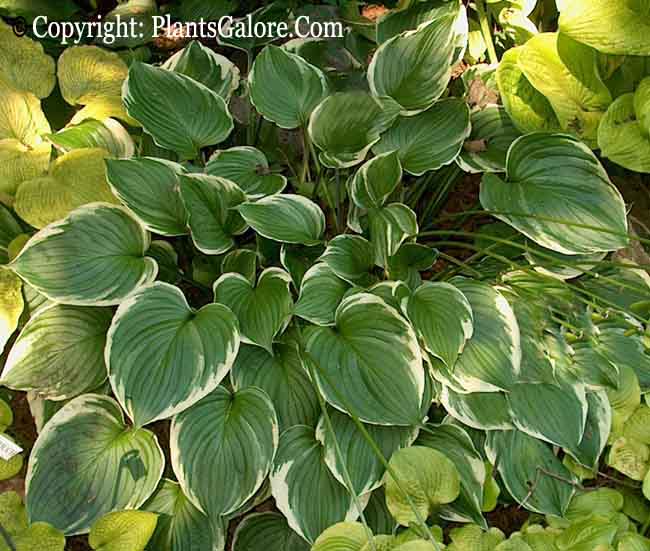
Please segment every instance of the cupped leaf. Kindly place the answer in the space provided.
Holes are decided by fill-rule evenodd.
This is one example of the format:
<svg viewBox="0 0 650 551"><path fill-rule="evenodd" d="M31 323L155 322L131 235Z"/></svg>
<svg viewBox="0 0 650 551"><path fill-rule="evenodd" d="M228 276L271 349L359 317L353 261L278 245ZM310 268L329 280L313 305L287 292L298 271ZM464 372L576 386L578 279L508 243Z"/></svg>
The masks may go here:
<svg viewBox="0 0 650 551"><path fill-rule="evenodd" d="M233 538L232 551L248 551L252 549L266 549L270 551L310 551L310 545L290 528L285 518L280 514L273 512L249 514L238 526Z"/></svg>
<svg viewBox="0 0 650 551"><path fill-rule="evenodd" d="M232 393L223 387L220 387L193 407L173 418L170 436L173 469L185 494L198 507L209 515L225 515L238 509L259 489L270 470L278 443L278 421L271 401L264 392L256 388L249 388Z"/></svg>
<svg viewBox="0 0 650 551"><path fill-rule="evenodd" d="M340 522L324 530L314 543L312 547L312 551L361 551L368 542L368 533L364 525L358 522Z"/></svg>
<svg viewBox="0 0 650 551"><path fill-rule="evenodd" d="M153 534L157 524L158 516L154 513L143 511L116 511L107 514L96 522L91 529L88 540L92 549L99 551L143 551Z"/></svg>
<svg viewBox="0 0 650 551"><path fill-rule="evenodd" d="M240 205L237 209L247 223L258 233L264 237L275 241L308 245L316 245L321 241L325 228L325 217L319 206L312 201L302 196L289 194L268 196L255 202L247 202Z"/></svg>
<svg viewBox="0 0 650 551"><path fill-rule="evenodd" d="M188 234L186 219L187 215L179 191L180 183L179 176L185 172L180 165L163 159L145 158L136 158L125 160L106 160L106 173L108 181L114 193L138 218L148 230L161 235L175 236Z"/></svg>
<svg viewBox="0 0 650 551"><path fill-rule="evenodd" d="M223 142L233 129L233 120L222 97L205 86L184 75L151 66L136 61L130 66L128 79L124 82L123 99L128 114L142 124L145 131L152 136L158 146L177 152L183 159L197 159L202 148Z"/></svg>
<svg viewBox="0 0 650 551"><path fill-rule="evenodd" d="M219 304L207 305L197 311L190 308L180 289L168 284L157 282L139 290L121 304L115 315L108 333L105 355L111 385L116 396L127 413L137 426L142 426L155 420L164 419L183 411L197 402L214 390L232 367L239 347L239 333L235 316L228 308Z"/></svg>
<svg viewBox="0 0 650 551"><path fill-rule="evenodd" d="M9 339L17 328L22 313L24 308L24 301L22 293L22 282L17 276L8 269L0 266L0 353L4 348Z"/></svg>
<svg viewBox="0 0 650 551"><path fill-rule="evenodd" d="M249 78L251 100L255 108L268 120L283 128L289 129L305 127L314 108L326 97L328 90L327 82L321 70L307 62L301 57L277 46L269 45L256 57Z"/></svg>
<svg viewBox="0 0 650 551"><path fill-rule="evenodd" d="M623 199L598 160L586 145L567 135L534 133L515 140L508 153L507 173L504 179L494 174L484 174L481 186L480 200L484 208L543 247L565 254L573 255L616 250L628 245L626 211Z"/></svg>
<svg viewBox="0 0 650 551"><path fill-rule="evenodd" d="M374 255L371 244L364 237L346 234L337 236L329 242L320 260L326 264L336 276L353 285L366 286L373 281L371 272L374 267Z"/></svg>
<svg viewBox="0 0 650 551"><path fill-rule="evenodd" d="M374 157L368 161L358 170L350 181L349 186L350 196L358 208L365 209L378 208L382 207L400 183L402 179L402 168L396 151L393 151Z"/></svg>
<svg viewBox="0 0 650 551"><path fill-rule="evenodd" d="M7 359L1 379L3 385L17 390L28 391L33 390L47 400L65 400L95 389L105 381L107 376L104 352L107 332L111 322L112 314L111 309L68 306L55 304L43 309L29 319L12 348Z"/></svg>
<svg viewBox="0 0 650 551"><path fill-rule="evenodd" d="M362 421L377 424L413 425L421 420L420 406L424 391L424 374L421 355L416 336L410 326L399 313L376 296L365 293L360 293L343 299L336 312L334 328L320 327L309 327L305 333L305 344L309 359L315 362L316 381L326 400L337 409L359 417Z"/></svg>
<svg viewBox="0 0 650 551"><path fill-rule="evenodd" d="M49 225L33 236L10 266L22 278L47 298L64 304L101 306L118 304L139 287L153 281L157 273L157 266L154 260L144 256L151 240L147 231L121 207L99 203L80 207L63 220Z"/></svg>
<svg viewBox="0 0 650 551"><path fill-rule="evenodd" d="M47 135L47 139L60 149L66 152L77 149L90 148L100 148L106 150L111 157L125 159L132 157L135 152L135 145L133 139L124 127L116 119L108 118L102 121L91 119L87 119L78 124L69 126L55 133Z"/></svg>
<svg viewBox="0 0 650 551"><path fill-rule="evenodd" d="M373 152L378 154L396 151L403 167L408 173L418 176L432 170L436 170L454 161L462 150L463 143L469 136L471 129L469 107L463 99L450 98L438 101L426 111L415 116L401 117L382 135L380 140L373 148Z"/></svg>
<svg viewBox="0 0 650 551"><path fill-rule="evenodd" d="M125 425L122 413L117 403L107 396L86 394L68 403L50 419L40 434L32 451L26 478L26 504L30 522L46 521L68 535L87 533L96 521L111 511L139 508L154 492L163 472L164 458L155 436L145 429L136 429Z"/></svg>
<svg viewBox="0 0 650 551"><path fill-rule="evenodd" d="M300 287L300 294L294 310L294 314L316 325L334 325L336 310L351 286L344 280L338 277L334 271L326 264L318 263L311 267L305 274Z"/></svg>
<svg viewBox="0 0 650 551"><path fill-rule="evenodd" d="M374 251L375 263L387 269L390 258L396 255L402 245L408 238L415 237L418 232L417 216L411 208L401 203L393 203L378 209L371 209L368 214L370 238Z"/></svg>

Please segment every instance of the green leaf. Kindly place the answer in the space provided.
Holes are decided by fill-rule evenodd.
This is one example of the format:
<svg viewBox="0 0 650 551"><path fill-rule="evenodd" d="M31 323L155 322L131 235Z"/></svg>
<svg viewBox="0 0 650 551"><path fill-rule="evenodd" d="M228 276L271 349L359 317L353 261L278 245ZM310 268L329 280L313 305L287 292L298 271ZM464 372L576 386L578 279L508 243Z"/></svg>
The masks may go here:
<svg viewBox="0 0 650 551"><path fill-rule="evenodd" d="M185 494L198 507L209 515L225 515L235 511L257 492L269 472L278 443L278 421L272 404L267 395L258 388L250 388L232 393L223 387L219 388L191 408L173 418L170 435L173 469Z"/></svg>
<svg viewBox="0 0 650 551"><path fill-rule="evenodd" d="M4 433L8 427L12 425L14 419L13 412L10 406L4 400L0 399L0 433Z"/></svg>
<svg viewBox="0 0 650 551"><path fill-rule="evenodd" d="M326 529L317 539L311 549L313 551L361 551L368 542L368 534L363 524L356 522L340 522Z"/></svg>
<svg viewBox="0 0 650 551"><path fill-rule="evenodd" d="M68 535L87 533L98 519L114 510L135 509L141 506L155 490L163 472L164 458L154 434L144 429L137 429L125 425L122 413L117 403L109 397L90 394L86 394L69 402L48 422L39 436L32 451L26 478L26 503L30 522L46 521Z"/></svg>
<svg viewBox="0 0 650 551"><path fill-rule="evenodd" d="M315 387L309 377L297 348L292 344L281 343L274 346L272 354L256 346L242 345L230 375L232 385L235 390L257 387L265 391L271 400L277 413L280 432L296 425L316 426L320 415L320 409Z"/></svg>
<svg viewBox="0 0 650 551"><path fill-rule="evenodd" d="M214 176L199 174L191 174L180 176L180 193L187 215L187 223L190 229L193 241L196 247L205 254L217 255L224 253L236 245L232 235L238 235L245 232L247 227L241 216L234 209L246 200L245 195L237 185L229 180Z"/></svg>
<svg viewBox="0 0 650 551"><path fill-rule="evenodd" d="M391 10L387 12L378 19L376 23L377 31L377 42L381 44L397 35L406 31L414 29L425 23L449 16L456 15L458 11L458 3L452 1L440 0L425 3L415 2L406 3L407 9L401 9Z"/></svg>
<svg viewBox="0 0 650 551"><path fill-rule="evenodd" d="M326 400L336 408L357 416L363 421L375 424L413 425L421 421L420 407L424 391L424 375L420 350L413 330L400 314L377 297L366 293L359 293L343 299L336 312L334 328L309 326L305 333L305 346L310 359L316 363L316 381Z"/></svg>
<svg viewBox="0 0 650 551"><path fill-rule="evenodd" d="M611 182L603 167L586 145L567 135L542 133L523 136L515 141L508 152L507 171L505 179L493 174L484 175L481 186L480 200L483 207L543 247L568 255L583 254L616 250L628 245L626 211L623 199Z"/></svg>
<svg viewBox="0 0 650 551"><path fill-rule="evenodd" d="M224 304L229 307L238 319L243 342L260 346L272 354L272 344L276 336L282 332L291 320L293 308L293 301L290 289L290 276L284 271L278 268L268 268L260 275L255 287L247 279L239 274L227 273L221 276L214 284L214 290L215 302Z"/></svg>
<svg viewBox="0 0 650 551"><path fill-rule="evenodd" d="M379 209L373 209L368 212L370 239L374 249L375 263L387 269L389 258L397 254L401 246L408 238L416 236L418 232L417 215L407 206L401 203L393 203Z"/></svg>
<svg viewBox="0 0 650 551"><path fill-rule="evenodd" d="M23 230L19 223L9 209L0 203L0 263L4 264L16 257L9 254L9 249L13 241L22 234Z"/></svg>
<svg viewBox="0 0 650 551"><path fill-rule="evenodd" d="M285 189L287 182L286 177L280 174L271 173L267 159L263 152L255 148L247 146L241 146L224 150L216 151L210 158L206 166L206 172L211 175L227 179L236 183L249 198L256 199L269 195L280 193Z"/></svg>
<svg viewBox="0 0 650 551"><path fill-rule="evenodd" d="M156 514L143 511L118 511L107 514L100 519L92 526L89 536L89 542L92 549L99 551L143 551L154 532L158 518Z"/></svg>
<svg viewBox="0 0 650 551"><path fill-rule="evenodd" d="M391 513L398 523L405 526L419 521L418 516L424 520L439 506L453 502L460 494L460 475L453 462L440 452L430 448L421 446L414 446L396 451L389 461L390 469L386 479L386 502ZM402 489L408 496L409 500L402 493Z"/></svg>
<svg viewBox="0 0 650 551"><path fill-rule="evenodd" d="M401 245L397 253L388 259L388 272L391 279L401 281L408 289L415 290L422 284L422 278L420 272L429 270L432 267L439 255L437 250L426 245L408 242Z"/></svg>
<svg viewBox="0 0 650 551"><path fill-rule="evenodd" d="M115 119L108 118L102 121L91 119L87 119L75 125L68 126L57 132L46 136L57 148L67 152L77 149L90 148L101 148L107 151L111 157L123 159L127 159L133 156L135 152L135 145L132 138L124 127Z"/></svg>
<svg viewBox="0 0 650 551"><path fill-rule="evenodd" d="M111 188L120 201L132 211L149 231L162 235L173 236L188 234L186 223L187 213L181 200L179 176L184 173L183 168L176 163L162 159L146 158L136 158L125 160L106 160L106 174Z"/></svg>
<svg viewBox="0 0 650 551"><path fill-rule="evenodd" d="M479 430L510 430L513 426L507 401L504 393L492 392L472 392L468 394L457 392L444 384L440 396L440 401L450 415L466 425ZM435 378L435 369L433 373Z"/></svg>
<svg viewBox="0 0 650 551"><path fill-rule="evenodd" d="M233 130L233 120L222 97L205 86L184 75L147 65L136 61L130 66L128 79L124 83L123 98L124 104L129 115L141 123L145 131L152 136L156 144L163 148L175 151L182 159L198 159L201 148L223 142Z"/></svg>
<svg viewBox="0 0 650 551"><path fill-rule="evenodd" d="M371 272L374 267L374 254L370 243L361 236L344 234L334 237L328 244L320 260L326 264L336 276L352 285L365 286L369 285L373 280Z"/></svg>
<svg viewBox="0 0 650 551"><path fill-rule="evenodd" d="M346 168L354 166L362 162L370 149L380 138L381 133L389 128L399 113L399 107L393 102L379 101L364 91L337 93L329 96L315 108L311 116L308 129L311 139L321 151L320 158L321 162L331 168Z"/></svg>
<svg viewBox="0 0 650 551"><path fill-rule="evenodd" d="M34 390L46 400L65 400L95 389L105 381L107 376L104 354L107 333L112 317L112 311L107 308L78 307L52 304L29 319L12 348L7 359L1 379L3 385L16 390L27 391Z"/></svg>
<svg viewBox="0 0 650 551"><path fill-rule="evenodd" d="M190 44L170 57L162 64L161 68L187 76L200 83L216 93L227 102L238 87L240 82L240 72L236 65L227 58L215 52L194 39Z"/></svg>
<svg viewBox="0 0 650 551"><path fill-rule="evenodd" d="M316 325L334 325L336 310L346 294L351 287L349 283L339 278L327 264L319 263L311 267L306 273L302 281L299 298L295 305L294 314Z"/></svg>
<svg viewBox="0 0 650 551"><path fill-rule="evenodd" d="M19 321L24 308L24 302L22 292L22 282L17 276L8 269L0 266L0 353L3 351L6 344L18 326Z"/></svg>
<svg viewBox="0 0 650 551"><path fill-rule="evenodd" d="M361 166L349 183L349 193L356 206L362 209L381 208L402 181L402 168L397 153L393 151L372 158Z"/></svg>
<svg viewBox="0 0 650 551"><path fill-rule="evenodd" d="M23 466L23 453L15 454L9 459L0 458L0 482L14 478L19 474ZM2 434L2 437L13 444L16 444L15 440L7 435Z"/></svg>
<svg viewBox="0 0 650 551"><path fill-rule="evenodd" d="M504 534L497 528L491 528L484 532L479 526L473 525L468 525L461 527L452 529L450 532L451 543L448 547L448 551L494 551L497 545L505 540Z"/></svg>
<svg viewBox="0 0 650 551"><path fill-rule="evenodd" d="M588 406L587 416L585 426L584 435L577 449L571 452L580 463L591 469L596 468L601 455L607 443L612 425L612 413L610 405L605 392L601 390L587 393L586 397Z"/></svg>
<svg viewBox="0 0 650 551"><path fill-rule="evenodd" d="M266 119L276 124L281 128L289 129L305 127L314 108L327 96L328 88L326 79L321 70L307 62L301 57L276 46L268 45L256 57L249 76L249 82L251 101L256 110Z"/></svg>
<svg viewBox="0 0 650 551"><path fill-rule="evenodd" d="M373 152L378 154L396 151L404 170L413 175L419 176L429 171L438 169L454 161L460 153L464 142L470 134L471 129L469 107L463 99L449 98L435 102L431 108L415 116L401 117L382 135L380 140L373 148Z"/></svg>
<svg viewBox="0 0 650 551"><path fill-rule="evenodd" d="M121 207L98 203L82 207L72 212L64 220L51 224L33 236L10 266L17 274L49 299L65 304L102 306L118 304L139 287L153 281L157 272L157 266L154 260L144 256L151 238L144 228Z"/></svg>
<svg viewBox="0 0 650 551"><path fill-rule="evenodd" d="M347 489L339 483L329 470L324 460L324 450L316 438L312 428L298 425L291 428L282 433L270 478L272 493L278 508L286 518L290 528L311 543L327 528L340 521L355 519L359 514Z"/></svg>
<svg viewBox="0 0 650 551"><path fill-rule="evenodd" d="M381 45L375 53L368 69L368 80L372 94L377 98L390 97L399 104L403 115L414 115L429 108L444 92L449 82L454 51L454 17L443 17L423 24L415 30L405 32L390 39Z"/></svg>
<svg viewBox="0 0 650 551"><path fill-rule="evenodd" d="M283 516L274 512L262 512L249 515L239 524L234 535L232 546L232 551L248 551L254 549L265 549L269 551L310 551L310 545L292 530Z"/></svg>
<svg viewBox="0 0 650 551"><path fill-rule="evenodd" d="M302 196L289 194L267 196L255 202L247 202L240 205L237 209L247 223L258 233L264 237L275 241L308 245L315 245L321 242L325 227L325 217L319 206L312 201Z"/></svg>
<svg viewBox="0 0 650 551"><path fill-rule="evenodd" d="M232 367L240 344L236 318L229 309L219 304L209 304L197 311L190 308L180 289L168 284L157 282L139 290L121 304L116 313L108 333L105 355L107 361L109 377L114 393L133 422L138 426L169 417L185 410L213 391Z"/></svg>
<svg viewBox="0 0 650 551"><path fill-rule="evenodd" d="M601 548L606 549L612 545L617 534L617 526L608 519L600 517L594 515L581 521L572 523L562 534L559 534L556 540L556 545L561 549L569 549L577 551L586 551Z"/></svg>

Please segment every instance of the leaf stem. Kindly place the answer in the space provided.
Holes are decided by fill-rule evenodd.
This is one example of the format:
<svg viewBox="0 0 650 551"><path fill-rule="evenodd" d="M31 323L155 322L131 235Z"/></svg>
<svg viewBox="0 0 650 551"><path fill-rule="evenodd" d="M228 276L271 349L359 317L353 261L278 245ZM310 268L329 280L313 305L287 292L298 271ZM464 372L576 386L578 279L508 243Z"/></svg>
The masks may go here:
<svg viewBox="0 0 650 551"><path fill-rule="evenodd" d="M485 8L485 0L475 0L475 4L479 19L479 22L484 40L486 44L489 59L491 64L496 64L499 62L492 36L490 25L489 16Z"/></svg>

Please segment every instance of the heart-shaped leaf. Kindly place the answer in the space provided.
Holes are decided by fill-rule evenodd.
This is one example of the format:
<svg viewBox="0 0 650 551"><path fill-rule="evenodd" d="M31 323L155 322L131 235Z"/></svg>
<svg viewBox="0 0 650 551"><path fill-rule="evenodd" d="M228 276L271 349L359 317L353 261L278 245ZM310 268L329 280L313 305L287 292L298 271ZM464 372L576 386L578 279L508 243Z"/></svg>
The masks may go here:
<svg viewBox="0 0 650 551"><path fill-rule="evenodd" d="M339 278L327 264L318 263L308 270L302 281L299 298L295 306L294 314L317 325L330 325L334 323L336 310L351 286L345 281Z"/></svg>
<svg viewBox="0 0 650 551"><path fill-rule="evenodd" d="M366 286L372 281L371 272L374 266L374 260L372 246L364 237L353 235L339 235L330 241L320 260L326 264L335 275L353 285Z"/></svg>
<svg viewBox="0 0 650 551"><path fill-rule="evenodd" d="M144 511L114 511L101 518L92 526L88 540L92 549L99 551L144 551L156 527L158 518L156 514Z"/></svg>

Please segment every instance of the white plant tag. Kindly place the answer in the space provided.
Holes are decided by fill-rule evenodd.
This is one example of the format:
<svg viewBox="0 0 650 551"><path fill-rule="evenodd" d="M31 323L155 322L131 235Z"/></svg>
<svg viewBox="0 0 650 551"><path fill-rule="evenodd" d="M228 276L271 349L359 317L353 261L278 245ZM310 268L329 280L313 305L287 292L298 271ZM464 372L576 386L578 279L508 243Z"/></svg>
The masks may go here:
<svg viewBox="0 0 650 551"><path fill-rule="evenodd" d="M9 460L23 451L21 447L16 444L0 433L0 458L6 461L10 461Z"/></svg>

